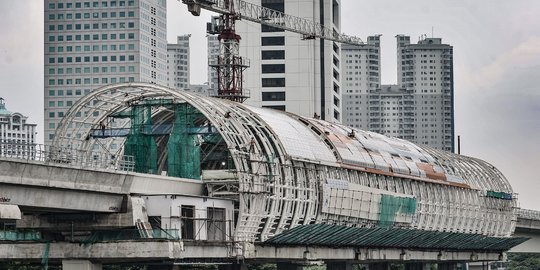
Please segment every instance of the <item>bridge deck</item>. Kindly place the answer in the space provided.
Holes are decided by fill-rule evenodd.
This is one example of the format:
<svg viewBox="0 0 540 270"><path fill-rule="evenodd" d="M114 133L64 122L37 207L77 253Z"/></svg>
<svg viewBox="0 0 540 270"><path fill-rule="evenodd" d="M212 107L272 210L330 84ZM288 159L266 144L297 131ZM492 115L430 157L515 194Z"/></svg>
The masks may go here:
<svg viewBox="0 0 540 270"><path fill-rule="evenodd" d="M121 208L125 195L134 194L142 194L201 195L203 191L203 185L202 181L146 174L99 169L88 169L59 164L47 164L43 162L5 158L0 158L0 197L3 202L17 205L30 209L34 208L105 212L118 212Z"/></svg>

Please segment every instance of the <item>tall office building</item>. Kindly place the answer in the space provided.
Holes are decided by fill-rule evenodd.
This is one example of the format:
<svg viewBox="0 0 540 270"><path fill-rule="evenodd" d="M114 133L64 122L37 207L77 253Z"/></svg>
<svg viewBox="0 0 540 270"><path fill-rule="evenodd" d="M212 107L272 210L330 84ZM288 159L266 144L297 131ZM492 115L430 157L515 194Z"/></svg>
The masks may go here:
<svg viewBox="0 0 540 270"><path fill-rule="evenodd" d="M167 87L179 90L183 90L189 87L190 83L190 40L191 34L179 36L178 35L176 44L167 44Z"/></svg>
<svg viewBox="0 0 540 270"><path fill-rule="evenodd" d="M166 85L167 79L166 0L118 0L96 1L44 0L45 12L44 46L45 54L45 85L44 89L45 111L44 129L45 133L45 143L50 143L54 137L55 130L60 120L73 104L82 96L103 85L121 82L148 82ZM81 134L66 134L70 136L81 136Z"/></svg>
<svg viewBox="0 0 540 270"><path fill-rule="evenodd" d="M344 89L344 123L351 126L380 133L386 135L402 138L420 144L428 145L437 149L454 151L453 85L453 59L452 46L442 43L441 38L423 38L416 44L410 44L409 36L397 35L398 85L382 85L376 87L375 81L380 82L380 74L374 72L381 64L374 64L379 56L371 53L377 51L380 44L371 42L376 37L369 37L367 45L363 47L343 46L342 54Z"/></svg>
<svg viewBox="0 0 540 270"><path fill-rule="evenodd" d="M28 117L21 114L22 113L8 111L6 107L4 99L0 97L0 155L6 156L15 155L22 157L26 157L35 144L36 124L32 124L27 121Z"/></svg>
<svg viewBox="0 0 540 270"><path fill-rule="evenodd" d="M237 33L241 36L240 55L249 58L251 64L245 73L245 86L250 92L250 97L245 103L252 105L284 110L311 117L316 113L323 119L333 122L340 122L342 118L341 114L342 106L340 72L340 50L341 44L331 41L317 39L303 40L301 35L266 26L243 21L238 21L237 26ZM287 14L312 20L340 33L340 18L341 0L313 0L309 1L291 0L249 0L249 2L283 12Z"/></svg>

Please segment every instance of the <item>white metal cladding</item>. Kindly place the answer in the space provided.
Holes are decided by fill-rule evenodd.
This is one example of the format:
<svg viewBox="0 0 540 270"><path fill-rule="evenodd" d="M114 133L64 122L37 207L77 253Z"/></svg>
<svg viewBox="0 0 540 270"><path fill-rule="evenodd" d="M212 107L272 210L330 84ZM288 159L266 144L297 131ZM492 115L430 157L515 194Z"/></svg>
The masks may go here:
<svg viewBox="0 0 540 270"><path fill-rule="evenodd" d="M337 161L331 150L306 126L301 124L298 120L293 118L282 112L269 109L250 107L249 109L259 115L271 128L279 138L280 141L289 155L296 158L335 164Z"/></svg>
<svg viewBox="0 0 540 270"><path fill-rule="evenodd" d="M415 145L409 142L355 129L353 135L351 128L285 113L251 107L221 99L203 97L184 91L178 92L164 87L141 83L128 83L106 86L96 90L78 101L66 115L58 129L54 144L91 149L95 143L84 139L91 128L111 114L138 100L164 98L189 103L203 114L219 132L226 143L235 164L237 179L235 183L207 182L212 196L232 196L239 202L238 219L234 238L240 241L262 241L283 231L302 224L325 223L370 227L379 226L380 222L375 218L383 214L379 205L382 193L402 198L414 198L417 207L411 217L398 212L393 226L431 230L481 234L493 236L508 236L513 232L516 218L515 206L517 202L515 196L503 199L488 194L513 194L510 185L498 170L484 161ZM336 184L341 182L340 191L331 191L330 195L335 201L332 210L323 210L322 200L325 188ZM73 136L69 128L74 122L78 133L83 133L81 137ZM227 185L227 193L211 187ZM360 201L355 201L354 192L361 192ZM252 151L248 149L253 138L256 142ZM98 112L99 117L89 117ZM350 206L360 204L360 208Z"/></svg>

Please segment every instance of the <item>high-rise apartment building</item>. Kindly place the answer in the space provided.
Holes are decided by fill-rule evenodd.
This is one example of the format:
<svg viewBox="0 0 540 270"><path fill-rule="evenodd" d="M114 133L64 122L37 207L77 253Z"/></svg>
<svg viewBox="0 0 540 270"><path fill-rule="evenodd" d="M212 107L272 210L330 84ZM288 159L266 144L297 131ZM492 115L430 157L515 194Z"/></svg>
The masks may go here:
<svg viewBox="0 0 540 270"><path fill-rule="evenodd" d="M250 59L250 66L245 73L245 87L250 90L250 98L246 100L246 104L283 110L311 117L316 113L323 119L333 122L340 122L342 117L340 48L341 44L332 41L317 39L303 40L301 35L266 26L242 21L238 21L237 26L237 33L241 36L240 49L240 55ZM313 0L309 1L291 0L249 0L249 2L286 13L295 16L312 20L340 33L340 18L341 0Z"/></svg>
<svg viewBox="0 0 540 270"><path fill-rule="evenodd" d="M166 0L120 0L86 1L62 0L44 0L45 12L44 46L45 54L45 85L44 89L45 111L44 129L45 133L45 143L50 143L54 136L55 129L67 110L82 96L103 85L121 82L149 82L163 85L167 85ZM68 134L68 136L81 136L81 134Z"/></svg>
<svg viewBox="0 0 540 270"><path fill-rule="evenodd" d="M217 35L207 35L208 65L208 83L210 92L209 94L213 96L217 94L218 82L218 74L216 69L210 66L217 64L217 60L220 52L220 44Z"/></svg>
<svg viewBox="0 0 540 270"><path fill-rule="evenodd" d="M373 117L369 110L370 94L380 88L381 77L380 70L380 35L376 36L368 36L365 46L358 46L346 44L342 45L341 57L342 71L343 118L343 124L354 127L366 130L373 129L370 117Z"/></svg>
<svg viewBox="0 0 540 270"><path fill-rule="evenodd" d="M397 53L398 85L413 97L407 115L404 119L404 133L403 138L439 149L450 151L454 151L454 127L453 80L453 47L447 44L443 44L441 38L423 38L416 44L410 44L410 36L397 35Z"/></svg>
<svg viewBox="0 0 540 270"><path fill-rule="evenodd" d="M342 52L344 91L344 124L355 127L405 139L420 144L428 145L435 148L450 151L454 151L453 82L453 59L452 46L442 43L441 38L423 38L416 44L411 44L409 36L397 35L398 85L378 85L373 82L380 81L380 72L374 72L380 69L379 61L375 61L379 56L377 52L380 45L377 37L369 37L367 45L362 47L345 45Z"/></svg>
<svg viewBox="0 0 540 270"><path fill-rule="evenodd" d="M190 40L191 34L179 36L178 35L176 44L167 44L167 86L174 89L183 90L189 87L190 83Z"/></svg>
<svg viewBox="0 0 540 270"><path fill-rule="evenodd" d="M35 144L36 124L27 123L28 117L16 112L7 111L4 99L0 97L0 155L8 156L13 155L22 156L26 157L33 148Z"/></svg>

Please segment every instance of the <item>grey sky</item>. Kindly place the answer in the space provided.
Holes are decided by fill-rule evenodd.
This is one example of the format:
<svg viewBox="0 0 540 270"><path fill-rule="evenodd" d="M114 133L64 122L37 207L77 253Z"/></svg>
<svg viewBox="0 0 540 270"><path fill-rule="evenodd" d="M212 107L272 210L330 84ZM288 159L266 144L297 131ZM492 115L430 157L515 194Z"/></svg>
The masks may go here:
<svg viewBox="0 0 540 270"><path fill-rule="evenodd" d="M433 26L435 37L442 37L444 42L454 46L454 60L456 115L456 134L462 135L462 154L484 159L500 169L510 181L520 198L520 207L540 209L540 174L535 171L540 168L540 90L538 80L540 76L540 0L503 1L499 0L411 0L407 1L389 0L342 0L342 32L364 38L373 34L382 34L382 73L383 83L396 83L396 69L395 34L409 34L414 42L422 33L431 36ZM39 124L39 140L42 141L43 98L43 0L14 1L10 0L0 0L0 95L6 99L8 109L29 115L31 121ZM168 0L168 40L173 43L178 35L192 33L191 63L192 83L206 82L206 52L205 23L211 13L205 12L198 18L191 16L184 5L175 0Z"/></svg>

